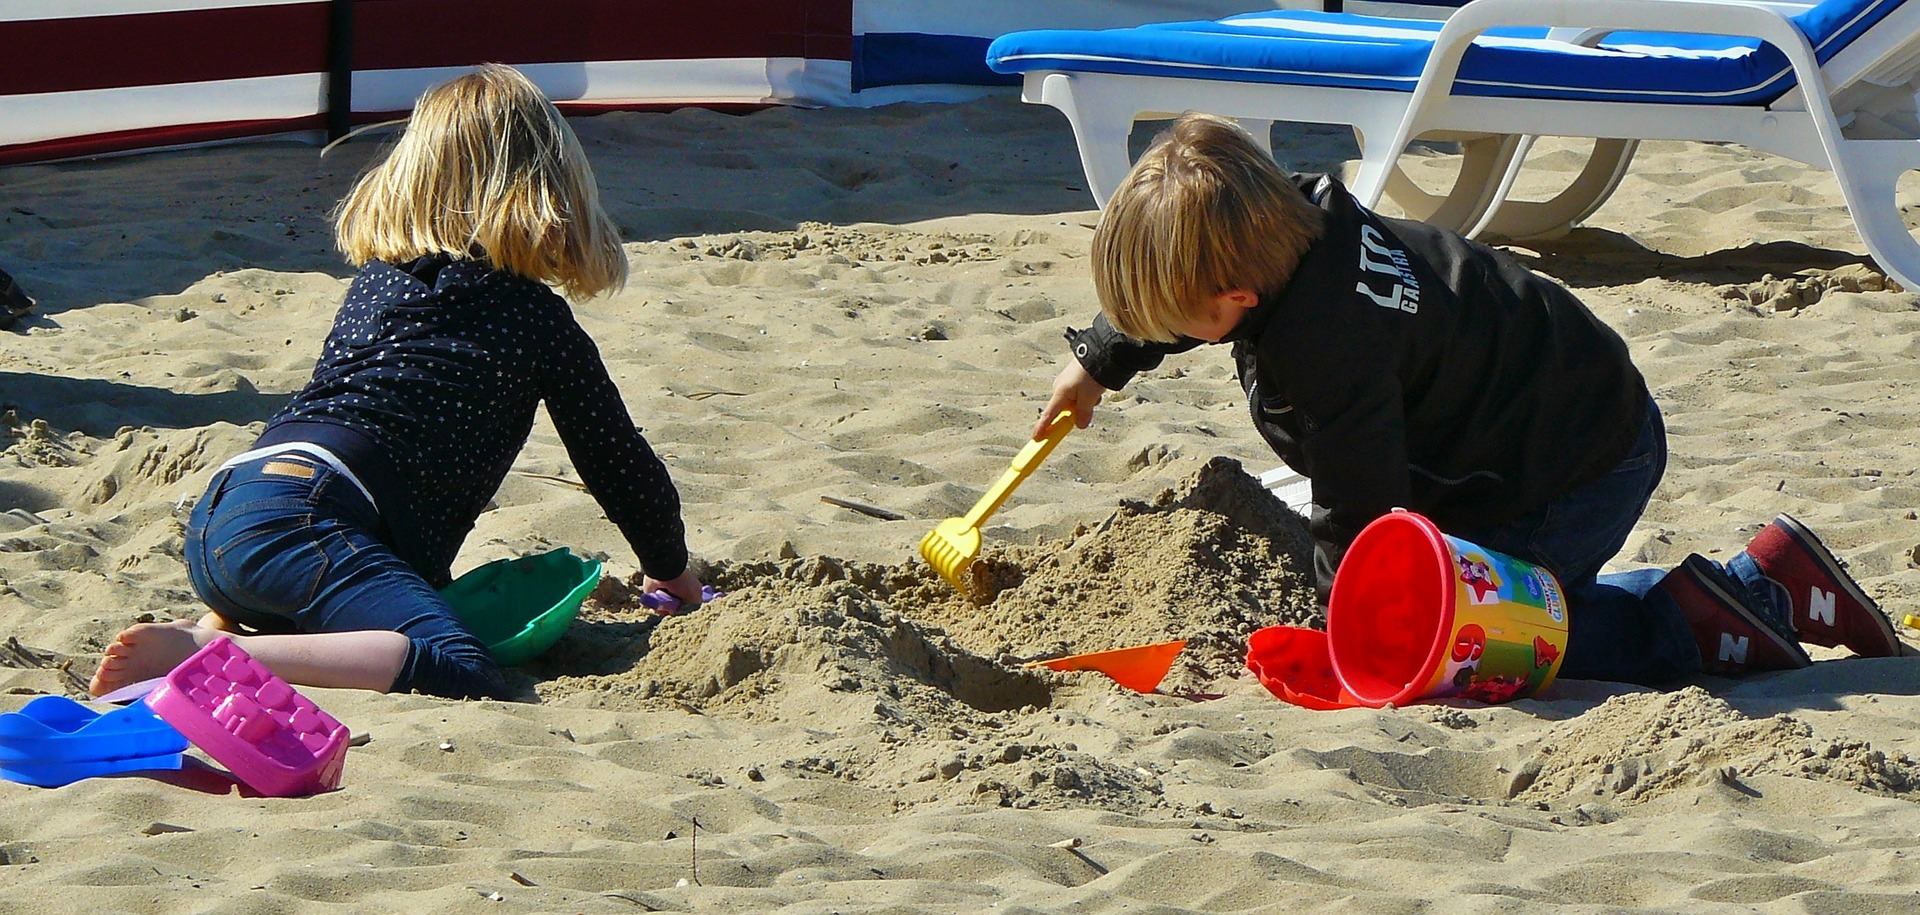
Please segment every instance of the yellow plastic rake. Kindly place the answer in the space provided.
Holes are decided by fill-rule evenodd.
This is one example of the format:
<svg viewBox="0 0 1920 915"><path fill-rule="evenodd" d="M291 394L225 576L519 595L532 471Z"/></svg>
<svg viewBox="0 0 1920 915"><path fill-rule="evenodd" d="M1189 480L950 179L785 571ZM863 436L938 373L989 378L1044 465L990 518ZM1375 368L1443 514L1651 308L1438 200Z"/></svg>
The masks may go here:
<svg viewBox="0 0 1920 915"><path fill-rule="evenodd" d="M1072 411L1061 411L1047 429L1044 438L1029 442L1013 459L1009 468L965 516L945 519L922 539L919 545L921 555L948 583L963 594L968 594L965 578L966 571L979 556L982 542L980 526L1040 464L1075 425Z"/></svg>

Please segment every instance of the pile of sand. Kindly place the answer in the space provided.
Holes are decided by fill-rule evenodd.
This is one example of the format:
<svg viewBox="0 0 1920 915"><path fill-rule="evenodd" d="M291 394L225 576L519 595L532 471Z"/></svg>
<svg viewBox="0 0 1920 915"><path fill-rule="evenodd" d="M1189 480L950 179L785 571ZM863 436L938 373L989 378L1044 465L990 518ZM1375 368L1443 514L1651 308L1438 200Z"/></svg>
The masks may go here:
<svg viewBox="0 0 1920 915"><path fill-rule="evenodd" d="M1031 548L994 548L973 565L971 595L960 595L917 558L896 564L857 563L829 557L714 565L707 576L730 596L658 627L637 603L634 582L603 584L574 631L540 670L555 677L538 688L548 698L592 690L726 708L759 707L806 684L834 691L892 695L903 682L931 688L955 705L986 712L1050 704L1048 679L1021 666L1031 659L1181 639L1189 646L1161 689L1171 693L1202 691L1241 671L1247 635L1263 625L1311 623L1316 615L1311 589L1301 573L1311 544L1302 521L1228 458L1210 462L1149 504L1126 503L1101 523Z"/></svg>
<svg viewBox="0 0 1920 915"><path fill-rule="evenodd" d="M1302 520L1230 459L1218 457L1148 503L1125 503L1105 520L1034 548L993 551L975 566L972 591L978 601L957 599L946 585L911 563L916 578L926 586L896 597L901 612L946 628L959 643L985 654L1035 659L1185 638L1188 644L1162 690L1175 693L1202 691L1244 668L1247 635L1264 625L1313 625L1319 618L1309 580L1311 541Z"/></svg>
<svg viewBox="0 0 1920 915"><path fill-rule="evenodd" d="M846 738L848 743L818 757L823 772L854 781L891 783L908 802L985 794L1010 807L1092 802L1111 809L1144 809L1161 803L1157 778L1083 752L1055 726L1091 703L1155 701L1126 694L1096 674L1060 675L1024 666L1029 658L1186 638L1190 646L1161 691L1192 694L1220 686L1243 668L1246 635L1263 624L1310 622L1314 613L1311 588L1296 571L1310 544L1301 521L1230 460L1216 460L1148 504L1126 504L1104 521L1061 541L993 551L976 565L974 600L957 593L917 558L896 564L856 563L829 557L714 565L706 577L729 594L684 616L660 621L637 604L637 582L604 581L567 637L532 669L540 699L556 704L629 709L675 708L758 721L796 721Z"/></svg>
<svg viewBox="0 0 1920 915"><path fill-rule="evenodd" d="M1762 315L1774 312L1794 312L1816 304L1830 292L1901 292L1901 285L1865 264L1853 264L1831 270L1810 268L1782 277L1766 274L1757 282L1729 284L1716 287L1715 292L1724 300L1743 302Z"/></svg>
<svg viewBox="0 0 1920 915"><path fill-rule="evenodd" d="M779 565L761 564L718 570L729 595L683 617L660 621L629 608L609 609L632 591L607 586L565 640L536 669L553 675L535 688L543 701L564 706L642 710L676 709L770 724L794 721L825 741L794 752L784 765L789 776L826 777L894 792L898 807L931 802L978 802L1024 808L1093 804L1106 809L1141 811L1162 803L1157 780L1083 752L1050 726L1060 714L1051 709L1074 692L1067 678L1007 664L969 652L944 633L888 607L889 577L904 574L900 569L815 558ZM615 669L609 673L568 674L568 669Z"/></svg>
<svg viewBox="0 0 1920 915"><path fill-rule="evenodd" d="M1623 807L1643 804L1689 787L1718 783L1740 787L1742 779L1758 776L1782 776L1836 782L1858 790L1882 794L1907 794L1920 785L1920 762L1901 752L1882 752L1861 739L1817 739L1808 723L1786 714L1754 720L1696 685L1673 693L1641 693L1612 697L1588 713L1556 727L1517 771L1512 792L1518 801L1602 799Z"/></svg>

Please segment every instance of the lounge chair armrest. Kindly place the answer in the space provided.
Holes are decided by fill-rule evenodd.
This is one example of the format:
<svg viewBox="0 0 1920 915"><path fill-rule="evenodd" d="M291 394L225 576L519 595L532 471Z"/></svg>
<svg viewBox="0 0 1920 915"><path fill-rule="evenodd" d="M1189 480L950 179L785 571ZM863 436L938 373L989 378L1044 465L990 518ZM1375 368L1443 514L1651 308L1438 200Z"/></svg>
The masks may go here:
<svg viewBox="0 0 1920 915"><path fill-rule="evenodd" d="M1594 30L1674 32L1752 37L1776 46L1799 66L1817 67L1810 44L1788 17L1797 7L1758 0L1471 0L1448 18L1437 37L1414 94L1412 111L1420 111L1427 96L1450 91L1462 57L1475 37L1492 28L1507 26L1543 26L1592 41Z"/></svg>
<svg viewBox="0 0 1920 915"><path fill-rule="evenodd" d="M1606 36L1623 30L1616 25L1596 27L1561 26L1549 28L1547 39L1587 47L1597 46ZM1744 5L1762 7L1789 17L1803 12L1817 4L1806 2L1789 2L1785 0L1734 0Z"/></svg>
<svg viewBox="0 0 1920 915"><path fill-rule="evenodd" d="M1594 32L1641 31L1683 32L1761 38L1783 26L1793 29L1789 18L1807 7L1764 0L1471 0L1448 18L1435 47L1446 41L1448 32L1477 34L1499 26L1547 26L1556 38L1581 38Z"/></svg>

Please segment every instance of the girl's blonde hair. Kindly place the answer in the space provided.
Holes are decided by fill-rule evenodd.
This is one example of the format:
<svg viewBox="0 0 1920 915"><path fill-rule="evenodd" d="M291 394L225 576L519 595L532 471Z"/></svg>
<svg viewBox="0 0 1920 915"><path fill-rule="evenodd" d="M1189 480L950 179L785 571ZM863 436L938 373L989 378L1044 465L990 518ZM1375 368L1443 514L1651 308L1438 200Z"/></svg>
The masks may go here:
<svg viewBox="0 0 1920 915"><path fill-rule="evenodd" d="M1131 170L1108 203L1093 237L1092 274L1102 309L1117 330L1140 341L1173 342L1181 336L1177 326L1207 317L1213 296L1233 289L1248 289L1264 297L1282 291L1308 249L1321 234L1325 217L1238 124L1216 116L1188 113L1161 134Z"/></svg>
<svg viewBox="0 0 1920 915"><path fill-rule="evenodd" d="M356 267L374 259L397 263L440 252L458 258L483 257L495 267L558 286L572 296L587 297L624 286L628 268L615 225L601 208L593 175L579 141L560 113L532 82L514 68L489 63L475 71L426 90L415 106L407 128L386 156L362 175L334 212L336 245Z"/></svg>

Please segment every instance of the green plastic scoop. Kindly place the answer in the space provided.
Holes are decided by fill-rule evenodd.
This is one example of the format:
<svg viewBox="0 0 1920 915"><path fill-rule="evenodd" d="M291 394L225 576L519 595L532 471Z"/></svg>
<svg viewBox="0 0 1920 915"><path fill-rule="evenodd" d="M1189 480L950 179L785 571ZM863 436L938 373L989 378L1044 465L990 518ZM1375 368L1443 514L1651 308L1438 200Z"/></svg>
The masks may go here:
<svg viewBox="0 0 1920 915"><path fill-rule="evenodd" d="M440 591L464 625L485 643L496 661L503 666L516 666L532 660L551 648L563 635L600 579L601 562L584 560L563 547L540 555L493 561L465 573Z"/></svg>

